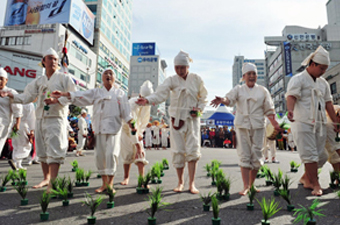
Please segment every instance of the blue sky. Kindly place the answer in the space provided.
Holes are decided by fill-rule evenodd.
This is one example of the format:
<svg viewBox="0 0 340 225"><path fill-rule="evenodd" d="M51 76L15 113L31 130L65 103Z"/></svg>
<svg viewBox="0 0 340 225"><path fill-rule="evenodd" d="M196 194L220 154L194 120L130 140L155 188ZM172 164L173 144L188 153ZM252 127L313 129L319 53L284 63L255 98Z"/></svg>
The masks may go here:
<svg viewBox="0 0 340 225"><path fill-rule="evenodd" d="M263 58L266 47L264 43L264 36L280 36L285 25L296 25L311 28L323 27L327 22L326 4L328 0L240 0L213 0L209 1L203 0L133 0L132 42L156 42L162 57L166 60L168 67L166 71L167 75L175 74L173 67L173 58L181 49L189 53L194 61L189 71L199 74L204 80L209 93L209 101L213 99L215 95L225 95L232 87L232 67L234 56L243 55L247 58ZM1 0L0 7L0 23L2 26L6 0Z"/></svg>

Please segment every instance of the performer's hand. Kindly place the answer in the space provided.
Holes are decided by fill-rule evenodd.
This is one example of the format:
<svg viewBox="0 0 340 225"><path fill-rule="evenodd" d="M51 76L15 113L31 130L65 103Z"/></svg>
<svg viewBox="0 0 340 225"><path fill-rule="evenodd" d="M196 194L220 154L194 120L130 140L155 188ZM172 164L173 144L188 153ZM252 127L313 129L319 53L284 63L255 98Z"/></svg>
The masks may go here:
<svg viewBox="0 0 340 225"><path fill-rule="evenodd" d="M144 148L141 148L140 144L136 144L137 151L136 154L135 159L142 158L144 158L145 153L143 149Z"/></svg>
<svg viewBox="0 0 340 225"><path fill-rule="evenodd" d="M215 96L215 99L211 101L210 105L214 106L212 107L217 107L223 102L223 98L221 97Z"/></svg>
<svg viewBox="0 0 340 225"><path fill-rule="evenodd" d="M54 91L49 95L53 98L59 98L63 96L64 96L65 93L62 92L57 90L55 91Z"/></svg>
<svg viewBox="0 0 340 225"><path fill-rule="evenodd" d="M277 130L279 132L284 132L284 129L280 127L279 123L275 120L272 122L272 124L275 130Z"/></svg>
<svg viewBox="0 0 340 225"><path fill-rule="evenodd" d="M9 91L0 91L0 97L3 97L1 98L6 97L7 97L7 96L11 98L13 98L13 94Z"/></svg>
<svg viewBox="0 0 340 225"><path fill-rule="evenodd" d="M20 124L17 123L15 124L14 125L12 128L13 131L19 131Z"/></svg>
<svg viewBox="0 0 340 225"><path fill-rule="evenodd" d="M48 98L44 100L45 104L50 105L50 104L54 104L58 103L58 99L56 98Z"/></svg>
<svg viewBox="0 0 340 225"><path fill-rule="evenodd" d="M138 98L136 102L135 103L139 105L144 106L149 103L147 99L143 98Z"/></svg>
<svg viewBox="0 0 340 225"><path fill-rule="evenodd" d="M289 121L293 122L296 121L292 118L294 118L294 114L292 110L289 110L287 116L289 120Z"/></svg>
<svg viewBox="0 0 340 225"><path fill-rule="evenodd" d="M138 140L141 141L143 140L143 136L139 135Z"/></svg>

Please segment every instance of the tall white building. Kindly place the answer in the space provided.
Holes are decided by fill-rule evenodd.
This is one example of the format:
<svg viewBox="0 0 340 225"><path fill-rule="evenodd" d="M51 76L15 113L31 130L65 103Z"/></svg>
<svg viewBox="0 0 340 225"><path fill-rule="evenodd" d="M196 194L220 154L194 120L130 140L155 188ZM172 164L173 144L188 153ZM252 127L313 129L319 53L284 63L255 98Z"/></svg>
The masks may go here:
<svg viewBox="0 0 340 225"><path fill-rule="evenodd" d="M101 85L101 74L103 70L109 66L113 67L117 76L116 77L116 82L127 94L128 90L128 82L130 74L129 66L131 51L131 38L132 16L132 8L133 0L84 0L85 3L96 17L94 40L94 45L92 49L97 55L97 63L96 86Z"/></svg>
<svg viewBox="0 0 340 225"><path fill-rule="evenodd" d="M232 76L233 78L233 87L235 87L237 85L242 83L240 81L242 77L242 67L244 63L252 63L256 65L257 67L258 73L257 83L263 86L267 86L266 83L266 77L265 60L263 59L245 59L244 56L236 56L234 57L233 72Z"/></svg>

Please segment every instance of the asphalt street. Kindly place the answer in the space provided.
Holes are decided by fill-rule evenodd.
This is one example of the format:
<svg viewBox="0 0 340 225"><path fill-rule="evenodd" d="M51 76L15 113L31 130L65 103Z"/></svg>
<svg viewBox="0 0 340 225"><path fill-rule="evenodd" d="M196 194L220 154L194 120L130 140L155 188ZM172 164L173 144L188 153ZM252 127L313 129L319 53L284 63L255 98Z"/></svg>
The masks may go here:
<svg viewBox="0 0 340 225"><path fill-rule="evenodd" d="M51 214L49 221L40 222L40 214L41 210L39 200L43 190L37 190L30 188L42 180L42 173L39 165L32 165L27 169L29 190L27 196L29 202L27 206L20 206L20 195L8 184L8 190L0 194L0 225L38 224L87 224L87 217L90 213L89 209L83 205L84 193L87 192L97 196L93 191L101 185L101 179L97 178L95 172L91 178L89 187L74 187L74 198L70 199L70 206L62 207L61 199L52 199L47 211ZM255 201L255 211L247 211L246 205L249 201L247 196L241 197L238 193L242 187L242 182L236 149L203 148L197 171L196 184L202 194L216 191L216 187L211 186L211 179L206 176L203 166L215 158L222 162L221 168L231 179L230 201L220 202L220 212L221 224L240 225L261 225L262 213L259 204ZM147 224L148 215L146 211L149 205L146 195L137 194L135 188L137 184L137 167L132 165L130 184L126 186L119 185L123 178L123 165L119 164L114 182L117 193L115 197L115 207L111 209L106 209L107 196L104 196L104 200L96 212L97 224L142 225ZM303 168L299 169L298 173L291 173L289 164L290 160L300 161L297 152L278 151L277 158L280 162L279 164L268 163L268 165L275 174L279 168L292 179L291 190L294 205L310 205L315 198L319 198L322 203L323 212L326 216L317 218L317 224L328 225L340 225L340 200L329 186L329 173L332 169L328 163L324 166L319 176L320 183L324 189L324 195L320 197L315 197L310 194L312 190L307 190L297 183L303 172ZM170 203L167 209L156 213L157 224L171 225L176 224L211 224L212 212L203 212L199 195L193 195L188 192L188 177L186 169L185 176L185 191L181 193L175 193L171 190L177 185L177 177L175 169L170 164L170 170L166 170L161 186L163 189L164 201ZM71 171L71 162L76 158L81 168L95 171L94 155L92 150L87 152L85 157L77 157L73 154L69 153L65 163L60 169L60 176L70 176L75 180L75 173ZM285 201L278 197L274 197L280 204L281 210L270 219L272 225L282 225L293 224L293 213L287 211ZM147 158L150 162L146 169L147 171L155 162L167 158L171 163L171 150L155 150L147 151ZM261 192L256 195L259 200L263 197L270 198L273 194L274 187L265 187L265 178L256 179L255 183ZM0 169L1 175L10 170L7 161L0 159ZM154 183L151 188L155 187Z"/></svg>

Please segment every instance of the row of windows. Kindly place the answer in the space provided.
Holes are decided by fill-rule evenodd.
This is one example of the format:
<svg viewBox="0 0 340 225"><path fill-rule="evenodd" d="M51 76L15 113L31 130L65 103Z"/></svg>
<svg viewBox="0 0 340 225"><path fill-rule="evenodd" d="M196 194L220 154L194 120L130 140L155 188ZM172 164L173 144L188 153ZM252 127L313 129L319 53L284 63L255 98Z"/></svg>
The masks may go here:
<svg viewBox="0 0 340 225"><path fill-rule="evenodd" d="M84 53L80 52L77 48L72 45L70 47L70 43L67 43L67 49L69 50L69 54L73 56L86 65L86 66L91 67L92 63L92 60L85 55Z"/></svg>
<svg viewBox="0 0 340 225"><path fill-rule="evenodd" d="M69 73L82 80L86 82L86 83L90 83L90 75L85 74L84 72L78 69L72 65L69 65L68 70Z"/></svg>
<svg viewBox="0 0 340 225"><path fill-rule="evenodd" d="M31 43L31 36L16 36L14 37L1 37L0 44L1 45L30 45Z"/></svg>
<svg viewBox="0 0 340 225"><path fill-rule="evenodd" d="M115 64L119 66L125 73L129 74L129 70L126 66L125 67L122 63L117 57L115 57L113 53L101 42L99 43L99 47L107 56L108 57L113 61L115 62Z"/></svg>
<svg viewBox="0 0 340 225"><path fill-rule="evenodd" d="M279 55L273 62L269 67L269 73L275 68L278 63L281 63L282 59L282 54L280 53Z"/></svg>

